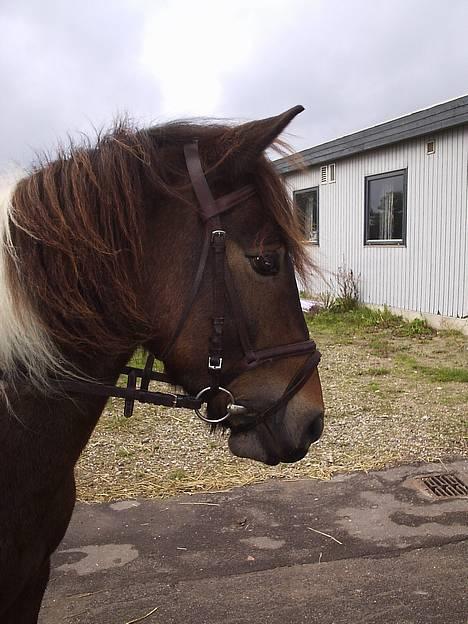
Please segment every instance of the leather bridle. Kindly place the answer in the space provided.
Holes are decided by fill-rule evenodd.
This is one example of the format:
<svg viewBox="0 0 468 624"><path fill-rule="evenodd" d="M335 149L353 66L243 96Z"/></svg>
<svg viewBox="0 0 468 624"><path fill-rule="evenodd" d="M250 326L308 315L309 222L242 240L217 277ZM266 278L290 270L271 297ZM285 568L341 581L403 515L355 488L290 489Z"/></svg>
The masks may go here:
<svg viewBox="0 0 468 624"><path fill-rule="evenodd" d="M238 296L229 266L226 260L226 242L227 234L222 225L221 216L256 194L254 185L247 185L233 192L216 199L213 196L201 164L198 149L198 143L194 141L184 146L185 161L194 193L197 199L199 216L204 225L204 237L198 266L180 318L166 346L157 359L164 362L172 351L189 316L199 291L208 261L211 256L213 269L213 307L207 366L211 377L211 385L201 389L196 396L149 391L150 380L171 382L166 374L153 371L155 355L149 353L144 369L126 366L122 372L128 376L127 388L71 379L63 380L59 383L63 390L102 396L117 396L125 399L124 416L132 416L135 401L173 407L193 409L202 420L211 423L217 423L226 420L233 414L248 411L246 407L235 404L233 395L226 387L235 379L244 373L264 364L288 357L308 356L294 375L280 398L255 418L254 425L283 408L300 391L317 367L321 356L312 340L308 340L256 350L251 342L241 302ZM226 372L225 368L223 344L226 302L229 302L230 312L235 322L240 345L245 356ZM224 393L228 399L225 416L212 420L201 412L202 405L220 392ZM137 378L141 378L140 387L137 387Z"/></svg>

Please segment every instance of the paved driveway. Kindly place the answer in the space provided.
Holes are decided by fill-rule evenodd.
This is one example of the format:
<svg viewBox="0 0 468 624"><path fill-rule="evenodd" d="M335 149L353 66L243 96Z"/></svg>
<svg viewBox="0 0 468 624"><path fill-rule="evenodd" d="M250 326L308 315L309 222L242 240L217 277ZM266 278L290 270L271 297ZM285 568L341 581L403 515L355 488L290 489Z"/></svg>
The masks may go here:
<svg viewBox="0 0 468 624"><path fill-rule="evenodd" d="M379 472L341 476L329 482L307 481L288 482L274 481L221 493L184 496L162 501L126 501L113 504L78 505L67 535L53 560L52 576L40 620L40 624L126 624L134 620L150 624L277 624L309 622L324 624L467 624L468 505L468 498L436 499L419 486L416 476L431 473L455 473L468 484L468 463L460 460L451 463L401 467Z"/></svg>

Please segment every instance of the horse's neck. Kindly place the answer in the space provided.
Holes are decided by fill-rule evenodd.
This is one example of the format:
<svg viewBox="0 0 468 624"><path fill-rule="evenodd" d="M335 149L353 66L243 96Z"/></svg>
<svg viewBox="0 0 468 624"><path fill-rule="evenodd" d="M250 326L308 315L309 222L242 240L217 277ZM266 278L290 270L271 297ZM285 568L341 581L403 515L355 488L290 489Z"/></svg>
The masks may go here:
<svg viewBox="0 0 468 624"><path fill-rule="evenodd" d="M60 473L71 472L89 438L106 404L106 398L86 396L86 395L61 396L57 393L47 395L25 385L13 391L6 390L10 405L9 409L4 405L0 413L0 446L21 462L33 464L35 470L50 474L51 480L60 479ZM121 367L125 364L126 356L88 364L86 368L82 368L83 372L91 377L98 377L112 384L117 380Z"/></svg>

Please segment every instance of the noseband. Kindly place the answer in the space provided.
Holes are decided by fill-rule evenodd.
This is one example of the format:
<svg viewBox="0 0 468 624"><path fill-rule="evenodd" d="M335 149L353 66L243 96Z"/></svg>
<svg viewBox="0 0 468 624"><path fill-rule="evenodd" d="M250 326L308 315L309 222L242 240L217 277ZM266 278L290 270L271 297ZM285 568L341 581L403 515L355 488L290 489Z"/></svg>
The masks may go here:
<svg viewBox="0 0 468 624"><path fill-rule="evenodd" d="M193 409L202 420L211 423L217 423L225 420L234 414L247 411L244 406L236 405L232 394L226 387L239 376L262 365L284 358L299 356L308 356L292 378L280 398L272 405L256 417L254 425L265 419L287 405L294 395L300 391L317 367L321 356L312 340L308 340L255 350L249 337L245 315L226 258L226 241L228 234L222 226L221 216L256 194L254 185L247 185L215 200L203 171L196 141L184 146L185 161L191 182L198 204L198 215L204 225L204 238L197 270L180 318L172 335L158 359L164 362L172 351L192 309L201 285L208 261L211 256L213 271L213 305L211 331L209 342L207 366L212 384L202 389L194 396L148 391L150 380L171 382L166 374L152 371L156 355L149 353L144 369L126 366L122 372L129 377L126 389L97 383L74 380L63 380L60 385L65 391L105 396L117 396L125 399L124 416L132 416L135 401L160 405ZM242 359L229 369L225 370L223 343L226 301L229 303L230 311L235 323L240 344L244 355ZM226 415L217 419L210 419L201 412L202 405L219 392L225 394L228 400ZM140 387L137 387L137 378L141 378Z"/></svg>

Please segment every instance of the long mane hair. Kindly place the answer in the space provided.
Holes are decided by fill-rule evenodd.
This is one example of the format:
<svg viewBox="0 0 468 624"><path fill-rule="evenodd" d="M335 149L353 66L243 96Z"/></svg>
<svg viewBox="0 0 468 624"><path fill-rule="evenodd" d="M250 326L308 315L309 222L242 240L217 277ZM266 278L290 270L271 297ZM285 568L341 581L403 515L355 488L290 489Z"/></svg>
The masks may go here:
<svg viewBox="0 0 468 624"><path fill-rule="evenodd" d="M44 387L51 372L68 370L63 353L115 353L127 350L130 336L136 345L149 338L152 331L141 303L141 277L144 264L143 251L144 205L150 198L187 200L188 183L181 146L195 137L199 140L202 159L208 171L214 171L236 153L239 141L235 127L217 124L176 122L143 130L134 129L128 122L118 122L109 133L100 134L93 146L89 140L60 151L55 159L43 157L27 177L22 178L1 201L0 226L1 247L0 252L0 370L13 377L20 372L40 387ZM302 273L308 260L301 242L302 234L287 193L272 165L265 157L260 157L252 174L259 197L281 231L297 270Z"/></svg>

